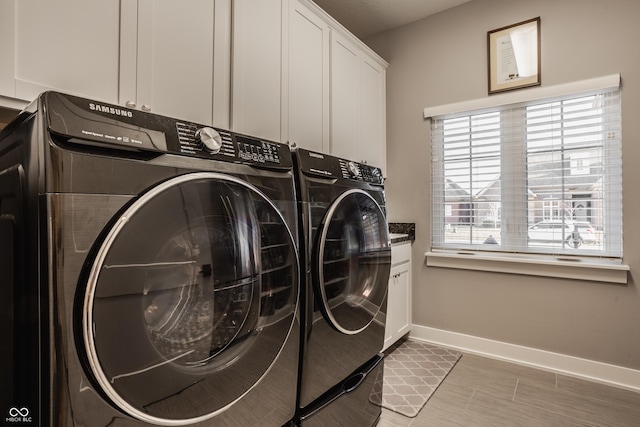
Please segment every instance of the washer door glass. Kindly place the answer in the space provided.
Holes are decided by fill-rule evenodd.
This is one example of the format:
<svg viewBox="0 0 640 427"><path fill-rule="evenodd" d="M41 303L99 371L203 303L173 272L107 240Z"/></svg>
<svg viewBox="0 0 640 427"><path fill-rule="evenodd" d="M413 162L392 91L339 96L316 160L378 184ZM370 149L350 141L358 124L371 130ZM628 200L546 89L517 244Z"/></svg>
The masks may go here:
<svg viewBox="0 0 640 427"><path fill-rule="evenodd" d="M317 290L321 294L323 312L334 328L346 334L356 334L362 331L369 325L380 310L385 298L389 279L391 260L387 222L379 204L367 193L358 189L352 189L343 193L330 207L320 227L321 231L317 249L315 272L315 282Z"/></svg>
<svg viewBox="0 0 640 427"><path fill-rule="evenodd" d="M126 413L140 420L161 425L180 425L208 419L225 410L254 387L268 371L284 346L293 325L298 295L298 262L293 237L278 209L256 188L245 182L226 175L203 172L180 176L164 182L133 201L106 233L89 272L81 313L86 356L95 379L113 403Z"/></svg>

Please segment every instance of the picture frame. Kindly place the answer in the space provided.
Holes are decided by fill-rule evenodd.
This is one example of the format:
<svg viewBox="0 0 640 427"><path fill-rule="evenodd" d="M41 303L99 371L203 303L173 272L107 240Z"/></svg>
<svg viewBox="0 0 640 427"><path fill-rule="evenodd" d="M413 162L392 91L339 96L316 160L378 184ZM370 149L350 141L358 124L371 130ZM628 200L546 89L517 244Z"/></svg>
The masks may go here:
<svg viewBox="0 0 640 427"><path fill-rule="evenodd" d="M487 32L488 64L488 92L491 94L533 86L541 85L540 17L538 17Z"/></svg>

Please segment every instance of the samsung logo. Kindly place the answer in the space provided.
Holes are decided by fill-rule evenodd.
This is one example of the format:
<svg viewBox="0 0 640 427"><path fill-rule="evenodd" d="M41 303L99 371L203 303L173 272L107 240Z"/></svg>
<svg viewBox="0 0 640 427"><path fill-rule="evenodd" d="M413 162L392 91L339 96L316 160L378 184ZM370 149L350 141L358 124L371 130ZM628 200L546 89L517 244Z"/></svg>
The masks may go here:
<svg viewBox="0 0 640 427"><path fill-rule="evenodd" d="M115 115L129 117L133 117L132 111L112 107L93 103L89 103L89 110L96 111L110 114Z"/></svg>
<svg viewBox="0 0 640 427"><path fill-rule="evenodd" d="M309 152L309 156L312 157L320 159L324 159L324 156L322 154L311 152Z"/></svg>

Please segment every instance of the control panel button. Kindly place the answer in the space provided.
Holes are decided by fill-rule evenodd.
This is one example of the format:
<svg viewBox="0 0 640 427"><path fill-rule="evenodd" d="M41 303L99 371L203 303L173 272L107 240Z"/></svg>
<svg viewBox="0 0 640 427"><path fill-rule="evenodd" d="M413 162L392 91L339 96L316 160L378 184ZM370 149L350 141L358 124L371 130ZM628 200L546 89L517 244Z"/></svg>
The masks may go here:
<svg viewBox="0 0 640 427"><path fill-rule="evenodd" d="M222 146L222 139L219 133L214 129L210 127L205 127L196 131L195 138L202 143L205 150L212 154L217 154L221 150Z"/></svg>
<svg viewBox="0 0 640 427"><path fill-rule="evenodd" d="M237 148L240 158L249 161L263 164L269 162L269 163L280 164L279 151L278 144L271 142L240 135L236 135L235 139Z"/></svg>

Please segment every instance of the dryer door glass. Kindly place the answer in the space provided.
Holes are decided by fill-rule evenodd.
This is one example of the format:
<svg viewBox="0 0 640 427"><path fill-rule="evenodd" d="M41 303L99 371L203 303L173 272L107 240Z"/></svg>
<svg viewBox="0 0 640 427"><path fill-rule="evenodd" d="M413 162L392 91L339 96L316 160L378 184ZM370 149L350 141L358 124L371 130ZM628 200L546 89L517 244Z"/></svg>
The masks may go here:
<svg viewBox="0 0 640 427"><path fill-rule="evenodd" d="M202 172L185 175L164 182L133 201L106 233L90 269L82 306L83 334L87 359L95 379L114 404L130 415L146 422L168 425L186 424L212 417L237 401L258 383L279 355L293 324L298 295L298 261L292 234L277 208L256 188L245 182L226 175Z"/></svg>
<svg viewBox="0 0 640 427"><path fill-rule="evenodd" d="M322 309L334 328L346 334L355 334L364 330L373 320L380 310L385 298L389 277L391 261L391 252L389 244L388 227L383 211L375 200L367 192L357 189L352 189L342 194L330 207L321 225L321 232L316 256L315 275L316 290L320 293L323 305Z"/></svg>

